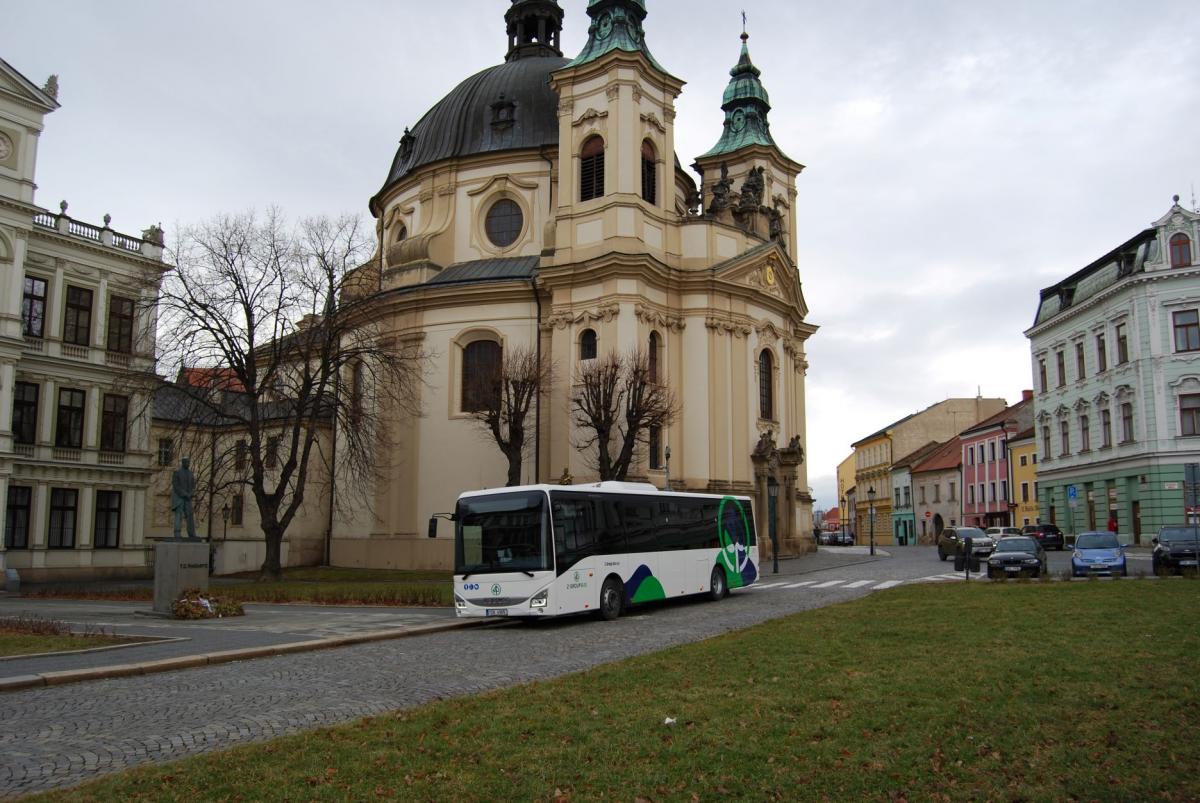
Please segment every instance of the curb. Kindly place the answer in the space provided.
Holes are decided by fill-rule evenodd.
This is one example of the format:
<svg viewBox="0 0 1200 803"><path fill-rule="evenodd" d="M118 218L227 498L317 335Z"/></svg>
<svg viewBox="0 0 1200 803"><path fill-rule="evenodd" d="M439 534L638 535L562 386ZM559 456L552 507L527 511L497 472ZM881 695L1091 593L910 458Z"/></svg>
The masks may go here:
<svg viewBox="0 0 1200 803"><path fill-rule="evenodd" d="M449 623L417 626L411 628L373 631L338 637L268 646L222 651L143 662L82 669L30 674L0 678L0 693L103 679L147 675L189 668L220 665L225 663L350 646L373 642L437 633L470 627L491 626L503 623L484 620L456 620Z"/></svg>

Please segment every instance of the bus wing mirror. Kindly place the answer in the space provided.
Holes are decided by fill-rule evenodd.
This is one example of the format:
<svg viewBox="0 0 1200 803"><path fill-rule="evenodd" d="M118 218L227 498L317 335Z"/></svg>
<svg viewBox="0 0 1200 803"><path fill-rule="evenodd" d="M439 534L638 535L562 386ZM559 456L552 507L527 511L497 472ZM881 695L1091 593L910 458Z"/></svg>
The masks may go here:
<svg viewBox="0 0 1200 803"><path fill-rule="evenodd" d="M438 534L437 516L434 516L429 519L428 528L428 538L436 538Z"/></svg>

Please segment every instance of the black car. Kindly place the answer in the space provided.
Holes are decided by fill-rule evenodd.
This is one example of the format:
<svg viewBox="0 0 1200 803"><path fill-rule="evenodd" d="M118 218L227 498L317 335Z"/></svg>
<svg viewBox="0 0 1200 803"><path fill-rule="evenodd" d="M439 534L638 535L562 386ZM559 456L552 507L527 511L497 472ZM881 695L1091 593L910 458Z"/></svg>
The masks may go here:
<svg viewBox="0 0 1200 803"><path fill-rule="evenodd" d="M1153 570L1156 575L1161 573L1188 570L1193 572L1197 571L1200 552L1197 536L1198 528L1184 525L1162 526L1157 538L1153 539L1154 547L1152 559Z"/></svg>
<svg viewBox="0 0 1200 803"><path fill-rule="evenodd" d="M1047 557L1045 551L1037 539L1031 536L1020 535L1003 537L997 542L994 550L987 563L987 576L992 579L1028 575L1036 578L1047 575Z"/></svg>
<svg viewBox="0 0 1200 803"><path fill-rule="evenodd" d="M948 527L943 530L937 541L937 550L939 559L945 561L948 556L958 556L961 552L963 542L969 537L972 541L972 553L975 558L987 558L992 552L996 543L980 529L976 527Z"/></svg>
<svg viewBox="0 0 1200 803"><path fill-rule="evenodd" d="M1027 525L1023 527L1022 534L1035 537L1044 549L1052 547L1059 551L1064 550L1065 540L1062 531L1054 524L1041 524Z"/></svg>

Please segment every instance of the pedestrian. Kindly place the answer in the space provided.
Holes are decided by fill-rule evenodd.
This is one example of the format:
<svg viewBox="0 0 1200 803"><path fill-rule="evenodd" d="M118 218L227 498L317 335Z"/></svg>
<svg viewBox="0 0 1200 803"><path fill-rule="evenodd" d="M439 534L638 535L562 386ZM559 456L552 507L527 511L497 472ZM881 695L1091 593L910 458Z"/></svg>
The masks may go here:
<svg viewBox="0 0 1200 803"><path fill-rule="evenodd" d="M1118 521L1115 513L1110 513L1110 515L1107 526L1108 531L1113 533L1117 533L1118 529Z"/></svg>

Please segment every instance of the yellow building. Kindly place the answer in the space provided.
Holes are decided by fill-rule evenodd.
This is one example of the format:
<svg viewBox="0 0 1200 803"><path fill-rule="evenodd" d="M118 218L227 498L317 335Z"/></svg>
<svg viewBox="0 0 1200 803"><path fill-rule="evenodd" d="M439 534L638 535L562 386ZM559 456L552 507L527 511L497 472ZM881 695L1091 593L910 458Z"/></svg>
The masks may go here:
<svg viewBox="0 0 1200 803"><path fill-rule="evenodd" d="M1040 523L1037 490L1037 453L1034 429L1030 428L1007 442L1008 464L1011 476L1009 485L1010 493L1009 503L1014 525L1020 527L1026 525Z"/></svg>
<svg viewBox="0 0 1200 803"><path fill-rule="evenodd" d="M852 451L837 467L837 491L840 520L844 529L849 532L855 532L854 522L851 517L850 503L851 499L850 495L855 487L855 455Z"/></svg>

